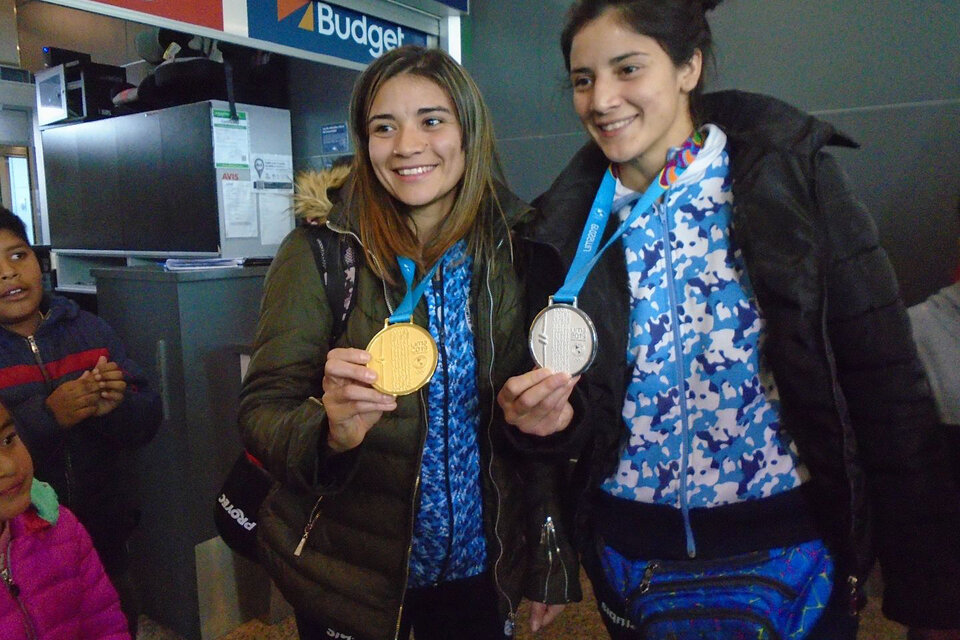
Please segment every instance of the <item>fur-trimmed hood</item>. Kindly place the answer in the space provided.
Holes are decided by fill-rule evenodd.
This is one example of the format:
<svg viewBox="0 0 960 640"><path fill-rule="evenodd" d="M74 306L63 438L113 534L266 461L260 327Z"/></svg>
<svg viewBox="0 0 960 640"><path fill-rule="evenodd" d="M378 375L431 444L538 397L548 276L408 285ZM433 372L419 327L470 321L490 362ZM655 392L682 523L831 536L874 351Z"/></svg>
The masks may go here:
<svg viewBox="0 0 960 640"><path fill-rule="evenodd" d="M299 173L295 179L294 212L296 217L309 224L323 224L327 221L336 201L340 201L335 193L346 184L351 172L350 166L345 165L319 171L310 170Z"/></svg>

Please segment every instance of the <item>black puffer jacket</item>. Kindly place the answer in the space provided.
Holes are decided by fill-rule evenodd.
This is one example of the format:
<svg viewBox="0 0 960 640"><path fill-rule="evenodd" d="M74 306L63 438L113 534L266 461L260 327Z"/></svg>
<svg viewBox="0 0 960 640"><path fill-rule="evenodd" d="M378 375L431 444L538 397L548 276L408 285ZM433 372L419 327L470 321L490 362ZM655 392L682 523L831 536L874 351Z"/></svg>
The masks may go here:
<svg viewBox="0 0 960 640"><path fill-rule="evenodd" d="M841 570L859 581L879 554L885 582L884 612L907 625L947 628L960 627L960 497L944 459L929 389L915 352L896 281L869 214L852 193L836 160L823 150L828 145L855 146L829 125L768 97L737 92L706 95L704 121L719 125L728 137L734 188L734 238L741 249L767 325L766 355L780 390L783 426L795 438L801 459L810 470L815 509L826 539L839 553ZM593 269L580 294L579 304L595 321L600 342L597 359L582 381L592 411L552 445L580 448L576 478L578 501L577 530L583 540L589 520L589 493L614 471L626 430L620 415L629 372L625 359L630 305L623 245L618 241ZM535 202L543 216L532 237L557 248L565 271L574 255L581 229L608 162L597 146L590 142L578 152L548 191ZM608 236L618 218L612 216Z"/></svg>
<svg viewBox="0 0 960 640"><path fill-rule="evenodd" d="M325 408L308 398L322 396L321 382L333 324L324 282L315 265L308 234L297 228L283 242L268 274L252 359L240 396L240 424L246 445L279 481L261 511L258 535L266 568L297 612L334 637L387 640L396 636L405 589L414 518L419 500L419 473L427 425L426 390L398 398L396 411L386 413L355 450L334 456L325 445L327 430ZM473 318L479 394L483 513L490 571L495 578L502 614L512 619L522 597L552 603L580 600L575 553L561 539L543 534L547 516L558 523L556 475L547 463L521 460L504 442L503 416L493 398L508 377L528 370L522 284L514 257L524 244L510 237L510 229L531 213L528 206L504 189L497 194L504 211L503 225L497 216L498 243L492 260L480 260L474 268L469 310ZM355 303L337 345L364 348L403 297L402 288L388 286L362 262L356 271ZM315 223L323 221L361 256L354 212L338 203L330 213L324 183L314 187L320 213L299 211ZM427 326L426 303L422 300L413 314L418 325ZM298 178L301 200L309 177ZM348 177L344 173L331 187Z"/></svg>

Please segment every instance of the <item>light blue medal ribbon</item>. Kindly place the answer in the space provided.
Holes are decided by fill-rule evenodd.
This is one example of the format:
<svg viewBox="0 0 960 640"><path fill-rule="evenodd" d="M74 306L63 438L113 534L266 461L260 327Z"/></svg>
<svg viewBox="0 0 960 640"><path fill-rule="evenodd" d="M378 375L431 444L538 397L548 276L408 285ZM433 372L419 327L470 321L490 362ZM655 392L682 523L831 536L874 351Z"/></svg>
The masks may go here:
<svg viewBox="0 0 960 640"><path fill-rule="evenodd" d="M642 215L652 207L655 201L663 195L670 183L664 177L672 174L673 183L685 168L677 165L671 174L666 173L666 166L645 191L626 218L603 245L598 246L612 211L616 185L616 180L610 168L605 172L580 238L579 245L562 286L548 301L548 305L537 315L530 328L529 345L533 359L539 366L576 376L590 367L597 353L597 334L594 324L587 314L577 307L577 298L590 272L605 251Z"/></svg>
<svg viewBox="0 0 960 640"><path fill-rule="evenodd" d="M414 310L443 259L442 255L418 284L414 285L416 263L411 259L398 255L397 261L407 289L403 300L386 321L383 329L373 336L365 349L373 356L367 366L377 373L378 379L371 385L380 392L397 396L406 395L419 389L430 380L436 368L438 356L436 343L428 330L412 322Z"/></svg>
<svg viewBox="0 0 960 640"><path fill-rule="evenodd" d="M552 302L576 306L577 297L590 272L608 248L642 215L661 197L666 190L659 177L653 181L632 209L630 214L621 224L603 246L599 248L599 242L611 213L616 184L616 179L608 167L592 205L591 212L583 229L578 248L562 286L551 298ZM682 173L678 170L677 178Z"/></svg>
<svg viewBox="0 0 960 640"><path fill-rule="evenodd" d="M387 320L387 324L392 324L404 322L411 322L415 307L424 293L431 279L436 272L444 256L440 257L422 279L418 285L414 286L414 278L417 264L410 258L398 256L397 261L407 287L407 291L404 298L394 312Z"/></svg>

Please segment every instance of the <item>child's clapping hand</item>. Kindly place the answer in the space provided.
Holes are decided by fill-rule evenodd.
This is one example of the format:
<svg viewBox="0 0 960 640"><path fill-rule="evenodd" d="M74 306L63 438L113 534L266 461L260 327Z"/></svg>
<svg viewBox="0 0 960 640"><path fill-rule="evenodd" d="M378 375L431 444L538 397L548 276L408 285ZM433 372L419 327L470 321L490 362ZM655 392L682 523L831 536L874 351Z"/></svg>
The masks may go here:
<svg viewBox="0 0 960 640"><path fill-rule="evenodd" d="M97 402L96 416L102 416L112 411L120 405L124 398L124 393L127 386L123 376L123 372L117 363L108 360L102 355L94 368L90 372L97 383L100 392Z"/></svg>
<svg viewBox="0 0 960 640"><path fill-rule="evenodd" d="M118 365L101 356L93 369L86 371L77 379L63 383L48 396L46 403L53 414L58 424L65 428L69 428L92 416L102 416L111 412L122 402L126 385L122 372Z"/></svg>

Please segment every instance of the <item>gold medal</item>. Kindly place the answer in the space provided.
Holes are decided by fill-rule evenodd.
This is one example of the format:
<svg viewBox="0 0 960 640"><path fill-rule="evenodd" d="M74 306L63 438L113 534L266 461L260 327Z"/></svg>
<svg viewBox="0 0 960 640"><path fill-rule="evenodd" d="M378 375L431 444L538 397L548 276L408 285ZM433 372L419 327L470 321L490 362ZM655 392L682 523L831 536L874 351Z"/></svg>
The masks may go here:
<svg viewBox="0 0 960 640"><path fill-rule="evenodd" d="M367 367L375 371L379 378L371 385L380 392L397 396L407 395L419 389L431 379L438 362L438 349L429 331L411 322L398 322L391 325L388 320L382 330L373 337L365 349L373 356Z"/></svg>

